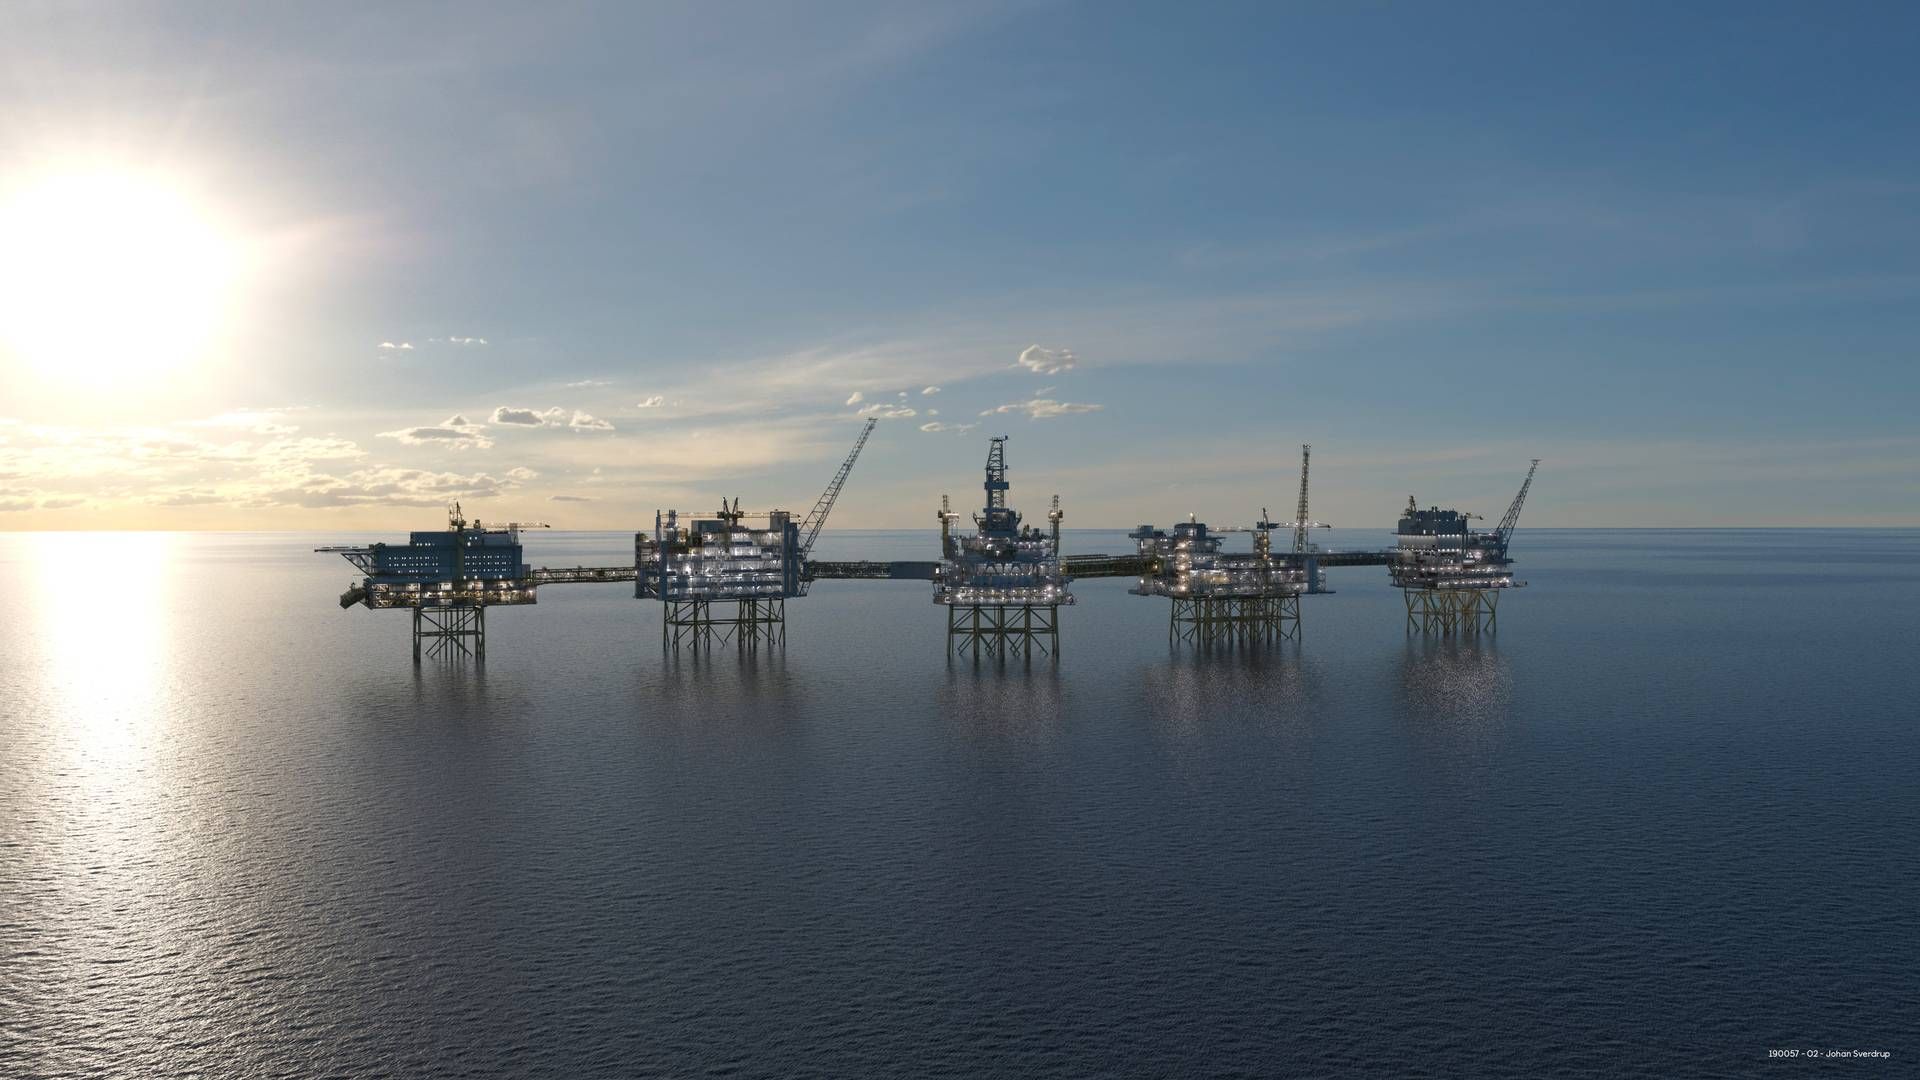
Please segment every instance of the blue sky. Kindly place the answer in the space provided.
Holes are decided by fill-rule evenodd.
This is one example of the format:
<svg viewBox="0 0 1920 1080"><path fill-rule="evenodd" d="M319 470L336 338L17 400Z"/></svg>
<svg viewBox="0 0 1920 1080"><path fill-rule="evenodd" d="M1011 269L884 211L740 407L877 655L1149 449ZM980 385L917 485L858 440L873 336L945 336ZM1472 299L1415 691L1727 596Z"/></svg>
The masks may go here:
<svg viewBox="0 0 1920 1080"><path fill-rule="evenodd" d="M835 519L846 526L924 526L942 491L971 502L987 435L1009 433L1016 506L1061 492L1073 526L1252 518L1261 506L1290 507L1301 442L1315 444L1316 513L1339 525L1387 525L1407 496L1497 513L1532 457L1545 458L1527 519L1537 525L1912 524L1920 521L1920 375L1920 169L1912 5L1134 4L760 5L177 7L27 8L0 49L0 164L11 178L53 175L74 159L168 181L249 254L216 333L164 366L131 353L104 366L0 352L0 528L398 528L430 521L450 494L486 515L613 529L738 494L751 506L809 506L869 410L885 417Z"/></svg>

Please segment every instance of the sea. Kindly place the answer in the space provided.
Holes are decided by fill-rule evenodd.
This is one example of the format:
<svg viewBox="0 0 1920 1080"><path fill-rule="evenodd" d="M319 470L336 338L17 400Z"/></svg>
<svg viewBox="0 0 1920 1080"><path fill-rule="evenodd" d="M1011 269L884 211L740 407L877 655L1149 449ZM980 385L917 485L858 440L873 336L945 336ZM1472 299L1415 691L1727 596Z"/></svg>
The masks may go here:
<svg viewBox="0 0 1920 1080"><path fill-rule="evenodd" d="M695 655L662 649L660 608L622 584L543 587L537 605L490 611L486 662L413 664L406 613L337 606L353 569L314 547L383 538L329 533L7 533L0 547L0 1077L1123 1077L1720 1077L1920 1074L1920 530L1559 530L1523 528L1514 541L1517 577L1494 633L1449 639L1413 634L1381 567L1330 569L1331 594L1303 598L1301 641L1209 652L1169 642L1167 600L1129 595L1127 579L1076 581L1055 658L952 660L927 582L825 581L789 604L785 647ZM631 534L543 532L527 535L529 562L550 567L631 562ZM937 537L922 531L827 533L818 558L934 559ZM1069 530L1069 552L1127 551L1123 532ZM1385 527L1317 534L1326 548L1384 547Z"/></svg>

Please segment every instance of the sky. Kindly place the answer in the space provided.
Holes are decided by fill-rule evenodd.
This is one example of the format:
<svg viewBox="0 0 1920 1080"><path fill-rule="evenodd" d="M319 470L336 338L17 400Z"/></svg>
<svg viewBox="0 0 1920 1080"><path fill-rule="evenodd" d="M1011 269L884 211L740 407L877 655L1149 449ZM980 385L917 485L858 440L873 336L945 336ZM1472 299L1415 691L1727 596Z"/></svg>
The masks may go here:
<svg viewBox="0 0 1920 1080"><path fill-rule="evenodd" d="M1920 525L1920 66L1911 61L1920 8L1909 4L1219 4L11 4L0 48L0 528L398 530L435 527L454 498L474 517L596 530L649 527L656 508L808 509L870 416L881 420L832 519L847 528L931 528L941 493L976 506L988 436L1007 434L1012 502L1035 518L1059 492L1070 528L1291 517L1302 443L1313 444L1313 516L1338 526L1389 526L1408 497L1499 517L1533 457L1543 458L1523 525L1570 526Z"/></svg>

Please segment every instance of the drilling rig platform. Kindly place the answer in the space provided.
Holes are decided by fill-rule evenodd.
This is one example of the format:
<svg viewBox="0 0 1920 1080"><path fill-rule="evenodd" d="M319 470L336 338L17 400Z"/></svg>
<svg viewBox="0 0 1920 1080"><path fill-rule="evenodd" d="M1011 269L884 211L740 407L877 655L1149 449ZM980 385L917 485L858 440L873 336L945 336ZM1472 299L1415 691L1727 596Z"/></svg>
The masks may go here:
<svg viewBox="0 0 1920 1080"><path fill-rule="evenodd" d="M935 573L933 603L946 607L948 618L948 653L971 657L1019 655L1058 655L1058 608L1075 603L1060 557L1060 529L1063 518L1058 495L1054 495L1046 532L1021 524L1021 514L1007 506L1006 435L991 438L985 472L985 507L973 517L977 530L970 535L954 535L952 525L959 515L951 511L944 495L938 517L941 527L942 559Z"/></svg>

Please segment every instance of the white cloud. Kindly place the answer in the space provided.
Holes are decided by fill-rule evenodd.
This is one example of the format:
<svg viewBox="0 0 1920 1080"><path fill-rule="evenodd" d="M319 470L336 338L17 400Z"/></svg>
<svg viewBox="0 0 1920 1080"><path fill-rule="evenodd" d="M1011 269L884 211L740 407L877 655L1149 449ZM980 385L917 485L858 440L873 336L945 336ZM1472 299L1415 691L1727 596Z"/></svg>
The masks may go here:
<svg viewBox="0 0 1920 1080"><path fill-rule="evenodd" d="M637 403L637 408L648 409L663 407L665 400L663 395L652 395Z"/></svg>
<svg viewBox="0 0 1920 1080"><path fill-rule="evenodd" d="M484 346L489 343L486 339L479 337L470 337L452 336L445 338L434 338L429 341L433 343L442 343L463 346Z"/></svg>
<svg viewBox="0 0 1920 1080"><path fill-rule="evenodd" d="M935 433L946 432L963 433L971 431L978 427L978 423L958 424L950 424L936 421L921 425L919 429L924 432Z"/></svg>
<svg viewBox="0 0 1920 1080"><path fill-rule="evenodd" d="M492 440L484 434L484 426L472 422L462 414L454 414L438 425L415 427L379 433L379 437L395 439L405 445L441 445L461 449L486 449L493 445ZM268 451L279 450L281 460L287 460L296 456L303 460L359 456L364 453L352 443L344 440L307 438L270 444Z"/></svg>
<svg viewBox="0 0 1920 1080"><path fill-rule="evenodd" d="M462 449L486 449L494 444L477 427L431 426L422 426L379 433L378 437L394 439L405 445L439 445Z"/></svg>
<svg viewBox="0 0 1920 1080"><path fill-rule="evenodd" d="M586 502L597 501L592 497L567 494L556 494L549 497L550 501L561 502Z"/></svg>
<svg viewBox="0 0 1920 1080"><path fill-rule="evenodd" d="M614 429L614 425L606 420L595 417L583 411L575 410L569 422L570 427L577 430L599 430L610 431Z"/></svg>
<svg viewBox="0 0 1920 1080"><path fill-rule="evenodd" d="M379 344L378 348L385 350L413 350L414 346L409 342L396 343L389 341L384 341Z"/></svg>
<svg viewBox="0 0 1920 1080"><path fill-rule="evenodd" d="M866 417L875 417L885 419L900 419L911 418L917 415L915 409L884 402L879 402L868 405L858 410L856 415Z"/></svg>
<svg viewBox="0 0 1920 1080"><path fill-rule="evenodd" d="M602 379L585 379L564 384L567 388L576 389L597 388L611 386L611 381Z"/></svg>
<svg viewBox="0 0 1920 1080"><path fill-rule="evenodd" d="M936 385L929 385L920 392L924 396L930 396L940 393L942 388Z"/></svg>
<svg viewBox="0 0 1920 1080"><path fill-rule="evenodd" d="M508 470L507 475L510 479L520 482L530 481L538 476L538 472L530 468L520 466Z"/></svg>
<svg viewBox="0 0 1920 1080"><path fill-rule="evenodd" d="M854 391L846 400L845 405L850 406L858 404L864 400L864 394L859 391Z"/></svg>
<svg viewBox="0 0 1920 1080"><path fill-rule="evenodd" d="M1025 413L1033 420L1100 411L1103 405L1065 402L1042 398L1036 398L1023 402L1009 403L996 408L982 411L979 415L983 417L998 414Z"/></svg>
<svg viewBox="0 0 1920 1080"><path fill-rule="evenodd" d="M927 409L927 416L939 416L939 410L937 409Z"/></svg>
<svg viewBox="0 0 1920 1080"><path fill-rule="evenodd" d="M1072 370L1076 365L1076 359L1072 351L1066 348L1047 348L1037 345L1030 345L1019 354L1016 363L1034 373L1044 375L1052 375Z"/></svg>
<svg viewBox="0 0 1920 1080"><path fill-rule="evenodd" d="M539 426L545 422L540 413L530 409L501 406L496 408L492 416L492 423L519 426Z"/></svg>
<svg viewBox="0 0 1920 1080"><path fill-rule="evenodd" d="M546 425L565 426L569 421L569 414L567 410L559 407L537 410L528 408L501 406L496 408L492 416L492 423L514 426L534 427Z"/></svg>

